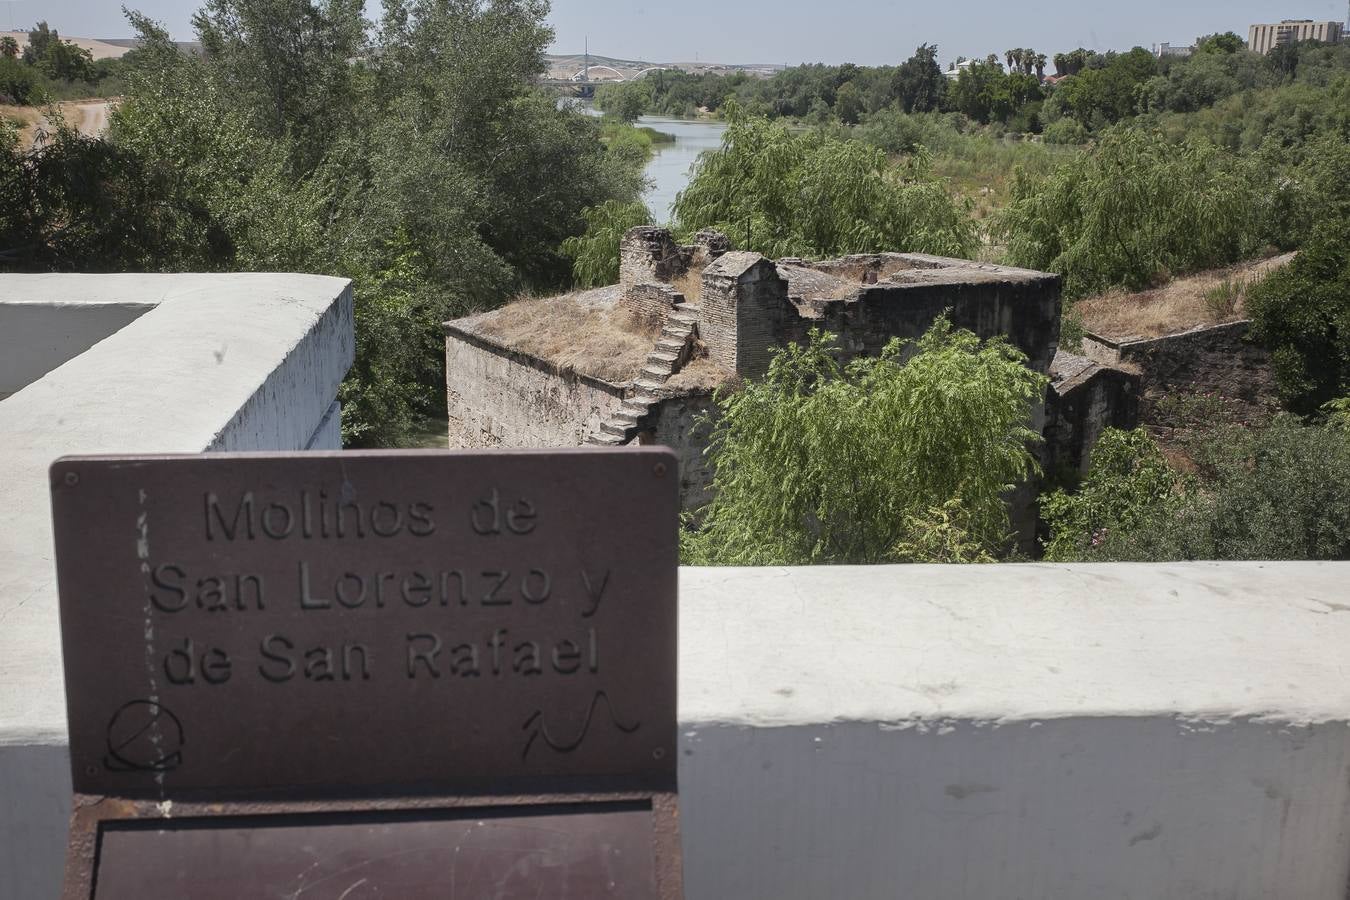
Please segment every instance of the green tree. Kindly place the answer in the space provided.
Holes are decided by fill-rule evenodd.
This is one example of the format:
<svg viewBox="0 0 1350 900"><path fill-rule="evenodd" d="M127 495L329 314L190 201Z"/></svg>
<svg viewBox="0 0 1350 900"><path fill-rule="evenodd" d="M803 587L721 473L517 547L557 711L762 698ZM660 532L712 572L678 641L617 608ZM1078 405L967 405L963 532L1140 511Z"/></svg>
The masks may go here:
<svg viewBox="0 0 1350 900"><path fill-rule="evenodd" d="M994 232L1006 241L1013 264L1064 274L1066 295L1073 298L1119 285L1139 290L1159 278L1218 266L1254 256L1267 241L1278 237L1285 223L1273 219L1278 182L1259 160L1239 157L1200 142L1176 144L1141 128L1123 126L1110 132L1087 152L1073 157L1049 176L1033 177L1020 172L1013 185L1012 201L994 223Z"/></svg>
<svg viewBox="0 0 1350 900"><path fill-rule="evenodd" d="M733 107L721 148L700 158L689 186L677 199L675 209L677 229L689 233L711 227L733 236L739 245L775 258L788 255L817 256L892 250L963 256L972 254L978 238L966 208L952 199L945 185L932 175L928 157L920 152L894 167L880 149L855 141L841 141L821 132L793 133L784 124L742 114Z"/></svg>
<svg viewBox="0 0 1350 900"><path fill-rule="evenodd" d="M629 124L635 122L640 116L649 112L653 102L653 84L645 80L641 80L601 86L596 92L595 106L606 114Z"/></svg>
<svg viewBox="0 0 1350 900"><path fill-rule="evenodd" d="M630 228L651 223L652 215L642 202L608 201L583 212L587 227L585 234L567 239L562 246L563 252L574 259L573 272L576 283L582 287L594 287L618 283L619 277L619 250L621 239Z"/></svg>
<svg viewBox="0 0 1350 900"><path fill-rule="evenodd" d="M0 36L0 55L8 59L13 60L18 58L20 54L19 46L16 40L10 35Z"/></svg>
<svg viewBox="0 0 1350 900"><path fill-rule="evenodd" d="M336 122L351 115L356 87L352 60L365 55L366 22L360 0L208 0L193 21L216 83L232 98L232 104L249 115L257 131L274 139L288 137L299 166L315 165Z"/></svg>
<svg viewBox="0 0 1350 900"><path fill-rule="evenodd" d="M40 21L28 32L28 40L23 52L23 59L25 63L36 66L45 57L50 45L60 42L59 32L50 28L46 21Z"/></svg>
<svg viewBox="0 0 1350 900"><path fill-rule="evenodd" d="M948 79L944 76L937 61L938 45L923 44L918 47L913 56L900 66L894 78L894 91L904 112L909 113L937 111L946 97Z"/></svg>
<svg viewBox="0 0 1350 900"><path fill-rule="evenodd" d="M776 353L765 378L717 397L718 413L709 452L715 468L713 501L703 512L701 528L686 535L685 558L690 563L737 565L872 563L905 559L980 558L1006 550L1010 528L1004 494L1036 470L1029 446L1039 438L1027 427L1034 404L1042 398L1047 379L1025 367L1025 358L1001 339L986 342L939 319L918 343L893 340L878 358L861 358L843 365L832 336L813 331L806 346L789 346ZM935 525L946 534L931 535Z"/></svg>
<svg viewBox="0 0 1350 900"><path fill-rule="evenodd" d="M1246 301L1254 338L1272 349L1274 367L1282 399L1291 410L1310 415L1327 403L1350 393L1350 249L1350 227L1343 223L1331 223L1323 227L1289 265L1274 272L1249 290Z"/></svg>
<svg viewBox="0 0 1350 900"><path fill-rule="evenodd" d="M1217 33L1200 38L1196 45L1196 52L1202 54L1232 54L1246 49L1246 42L1238 35L1230 31L1225 33Z"/></svg>
<svg viewBox="0 0 1350 900"><path fill-rule="evenodd" d="M0 271L107 271L156 269L213 268L231 253L228 238L208 210L189 193L178 189L169 173L147 164L127 149L81 136L56 115L54 134L36 150L21 151L13 128L0 128Z"/></svg>
<svg viewBox="0 0 1350 900"><path fill-rule="evenodd" d="M954 109L972 119L985 124L996 118L1001 119L1009 113L1011 108L1006 92L1005 74L996 62L976 62L961 71L949 92L949 101Z"/></svg>
<svg viewBox="0 0 1350 900"><path fill-rule="evenodd" d="M16 59L0 55L0 103L6 102L18 105L27 105L38 98L39 85L33 69Z"/></svg>
<svg viewBox="0 0 1350 900"><path fill-rule="evenodd" d="M850 81L837 88L834 111L840 122L847 125L857 125L864 111L864 102L861 93L855 84Z"/></svg>
<svg viewBox="0 0 1350 900"><path fill-rule="evenodd" d="M1107 64L1100 68L1084 68L1058 86L1065 103L1074 117L1087 127L1095 128L1131 117L1138 112L1142 86L1157 73L1157 60L1149 51L1137 47L1129 52L1113 56Z"/></svg>

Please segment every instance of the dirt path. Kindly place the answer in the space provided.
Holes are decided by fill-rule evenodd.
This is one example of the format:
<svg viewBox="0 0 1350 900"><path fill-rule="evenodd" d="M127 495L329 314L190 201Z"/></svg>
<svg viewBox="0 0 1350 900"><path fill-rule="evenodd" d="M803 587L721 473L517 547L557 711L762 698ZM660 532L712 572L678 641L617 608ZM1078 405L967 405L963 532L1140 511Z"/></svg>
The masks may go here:
<svg viewBox="0 0 1350 900"><path fill-rule="evenodd" d="M58 104L68 123L74 126L80 134L89 137L100 137L108 130L112 101L101 99L68 101ZM54 130L41 109L32 107L0 106L0 116L20 122L20 144L27 149Z"/></svg>

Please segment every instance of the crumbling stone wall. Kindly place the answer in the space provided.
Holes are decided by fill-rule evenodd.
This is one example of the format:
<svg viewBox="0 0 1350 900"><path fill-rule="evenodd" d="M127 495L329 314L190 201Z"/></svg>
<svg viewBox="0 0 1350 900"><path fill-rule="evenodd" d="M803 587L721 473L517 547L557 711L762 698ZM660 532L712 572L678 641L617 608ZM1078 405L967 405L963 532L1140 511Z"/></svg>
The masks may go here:
<svg viewBox="0 0 1350 900"><path fill-rule="evenodd" d="M939 258L904 255L927 265L892 276L891 280L863 287L856 301L824 304L819 322L808 320L796 324L800 327L821 327L838 335L847 355L876 355L893 337L918 338L945 312L955 327L970 330L983 339L1003 335L1028 357L1028 365L1038 372L1047 373L1059 341L1061 282L1059 276L1004 267L965 265L932 266ZM785 334L786 338L801 340L803 336Z"/></svg>
<svg viewBox="0 0 1350 900"><path fill-rule="evenodd" d="M1140 412L1143 422L1153 422L1157 402L1166 395L1182 393L1211 394L1237 401L1254 418L1278 408L1278 393L1269 351L1249 340L1250 322L1246 320L1199 328L1158 338L1120 342L1089 334L1083 339L1084 354L1096 361L1137 370L1140 376Z"/></svg>
<svg viewBox="0 0 1350 900"><path fill-rule="evenodd" d="M712 359L723 368L740 376L757 377L767 371L770 356L769 349L782 343L785 319L792 310L788 301L787 285L774 264L758 253L734 251L725 254L703 271L700 333Z"/></svg>
<svg viewBox="0 0 1350 900"><path fill-rule="evenodd" d="M708 456L704 453L712 426L709 417L715 409L711 390L664 398L654 406L645 430L639 435L639 443L659 445L674 449L679 461L681 508L693 513L707 505L711 499L712 470Z"/></svg>
<svg viewBox="0 0 1350 900"><path fill-rule="evenodd" d="M538 359L499 346L452 325L447 326L446 354L447 376L447 410L449 418L449 446L453 448L528 447L561 447L581 445L623 402L624 388L572 372L564 372Z"/></svg>
<svg viewBox="0 0 1350 900"><path fill-rule="evenodd" d="M1104 365L1089 358L1060 351L1055 356L1050 373L1052 378L1046 401L1046 423L1042 433L1046 441L1041 449L1042 468L1048 477L1061 476L1069 473L1086 474L1090 465L1091 451L1106 428L1133 429L1139 424L1139 375L1118 368Z"/></svg>
<svg viewBox="0 0 1350 900"><path fill-rule="evenodd" d="M620 285L626 290L636 285L655 282L662 283L672 282L688 270L693 250L682 248L676 243L668 229L655 226L640 226L629 230L620 243Z"/></svg>
<svg viewBox="0 0 1350 900"><path fill-rule="evenodd" d="M619 299L619 305L645 327L659 327L673 307L686 301L683 295L668 285L657 283L641 283L625 288Z"/></svg>

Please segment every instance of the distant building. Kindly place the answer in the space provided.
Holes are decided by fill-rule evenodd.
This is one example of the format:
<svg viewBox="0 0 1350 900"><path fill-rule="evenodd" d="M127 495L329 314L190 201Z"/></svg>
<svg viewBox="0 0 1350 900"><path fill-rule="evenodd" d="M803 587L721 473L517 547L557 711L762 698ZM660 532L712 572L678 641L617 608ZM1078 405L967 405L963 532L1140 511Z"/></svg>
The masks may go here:
<svg viewBox="0 0 1350 900"><path fill-rule="evenodd" d="M949 68L944 74L950 79L957 79L962 72L970 68L981 61L972 59L967 59L961 57L949 64Z"/></svg>
<svg viewBox="0 0 1350 900"><path fill-rule="evenodd" d="M1155 55L1160 59L1167 58L1181 58L1188 57L1195 52L1195 46L1175 46L1168 43L1162 43L1154 46L1153 50Z"/></svg>
<svg viewBox="0 0 1350 900"><path fill-rule="evenodd" d="M1314 40L1326 43L1339 43L1344 36L1345 26L1342 22L1332 21L1293 20L1285 20L1277 24L1257 24L1250 26L1248 48L1256 53L1267 54L1277 47L1303 41Z"/></svg>

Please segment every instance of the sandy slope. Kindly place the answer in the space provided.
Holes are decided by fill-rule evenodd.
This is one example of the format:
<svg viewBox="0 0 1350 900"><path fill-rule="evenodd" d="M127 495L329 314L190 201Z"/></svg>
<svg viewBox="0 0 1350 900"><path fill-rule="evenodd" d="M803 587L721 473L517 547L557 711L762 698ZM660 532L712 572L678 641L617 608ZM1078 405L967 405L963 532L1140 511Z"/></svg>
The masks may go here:
<svg viewBox="0 0 1350 900"><path fill-rule="evenodd" d="M99 137L107 131L113 101L103 99L62 102L59 106L68 122L76 127L81 134L91 137ZM42 108L32 107L0 106L0 116L17 121L21 124L20 141L22 146L31 147L40 136L51 132L52 128Z"/></svg>

